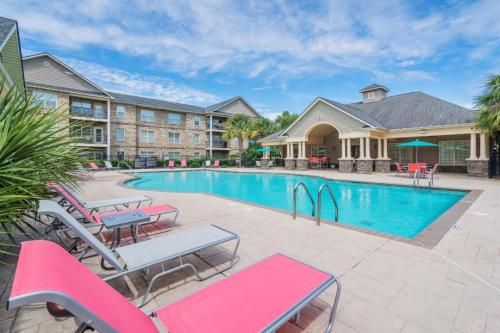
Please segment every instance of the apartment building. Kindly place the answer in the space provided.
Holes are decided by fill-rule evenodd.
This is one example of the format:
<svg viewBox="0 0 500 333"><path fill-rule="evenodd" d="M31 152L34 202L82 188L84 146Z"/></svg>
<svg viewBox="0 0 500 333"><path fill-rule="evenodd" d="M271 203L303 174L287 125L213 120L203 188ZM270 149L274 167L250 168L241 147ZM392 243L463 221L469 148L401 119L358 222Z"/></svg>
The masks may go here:
<svg viewBox="0 0 500 333"><path fill-rule="evenodd" d="M106 91L69 67L60 60L47 53L42 53L23 58L24 73L26 89L30 92L47 108L66 108L69 113L70 134L83 138L81 145L87 148L90 157L101 159L109 158L130 159L136 156L156 156L163 159L200 158L227 158L230 153L237 151L238 145L237 139L226 142L221 138L224 132L223 123L233 114L245 114L253 118L261 117L257 111L242 97L235 97L208 107L204 107Z"/></svg>

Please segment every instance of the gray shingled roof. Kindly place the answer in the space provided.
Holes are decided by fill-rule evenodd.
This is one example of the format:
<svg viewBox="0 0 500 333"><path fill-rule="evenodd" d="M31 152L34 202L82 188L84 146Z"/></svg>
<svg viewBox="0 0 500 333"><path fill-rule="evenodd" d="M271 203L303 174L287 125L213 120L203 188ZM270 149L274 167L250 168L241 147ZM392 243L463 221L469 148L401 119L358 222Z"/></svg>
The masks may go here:
<svg viewBox="0 0 500 333"><path fill-rule="evenodd" d="M3 43L9 34L16 25L16 21L14 20L3 17L0 16L0 45L3 44Z"/></svg>
<svg viewBox="0 0 500 333"><path fill-rule="evenodd" d="M279 136L286 130L284 129L282 129L258 140L259 141L268 141L266 142L273 141L283 139Z"/></svg>
<svg viewBox="0 0 500 333"><path fill-rule="evenodd" d="M375 84L370 84L370 85L366 87L361 89L360 92L372 91L373 90L378 89L382 89L386 91L387 92L391 91L386 87L382 85L377 84L373 83Z"/></svg>
<svg viewBox="0 0 500 333"><path fill-rule="evenodd" d="M103 97L109 97L103 93L77 89L74 89L66 87L54 85L45 84L27 81L25 82L26 86L32 87L59 91L63 91L73 93L78 93L88 95L93 95Z"/></svg>
<svg viewBox="0 0 500 333"><path fill-rule="evenodd" d="M423 127L429 127L470 123L474 122L476 111L464 108L460 106L440 99L421 92L414 92L387 97L377 102L365 103L360 102L356 103L348 104L349 107L354 108L377 120L384 127L388 129L416 128ZM352 109L343 109L350 114ZM357 116L360 114L357 110L353 115Z"/></svg>
<svg viewBox="0 0 500 333"><path fill-rule="evenodd" d="M107 92L113 97L115 102L120 103L136 105L156 108L195 113L205 113L205 108L197 106L186 104L179 103L156 99L144 97L111 92Z"/></svg>
<svg viewBox="0 0 500 333"><path fill-rule="evenodd" d="M213 105L206 108L205 107L205 112L211 112L218 109L223 106L232 102L242 97L238 96L233 98L221 102Z"/></svg>
<svg viewBox="0 0 500 333"><path fill-rule="evenodd" d="M375 127L380 128L385 128L385 126L380 122L369 114L355 107L353 107L349 105L340 103L326 98L320 97L319 98L341 109L355 117Z"/></svg>

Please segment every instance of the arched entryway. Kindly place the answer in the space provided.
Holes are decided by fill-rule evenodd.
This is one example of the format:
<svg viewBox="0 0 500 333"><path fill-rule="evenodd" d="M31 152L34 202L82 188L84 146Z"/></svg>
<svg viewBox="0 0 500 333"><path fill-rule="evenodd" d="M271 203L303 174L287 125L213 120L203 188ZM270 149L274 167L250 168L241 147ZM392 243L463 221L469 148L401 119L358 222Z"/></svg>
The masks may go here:
<svg viewBox="0 0 500 333"><path fill-rule="evenodd" d="M306 149L305 154L307 159L316 158L320 161L324 161L319 165L323 167L334 164L338 166L338 161L342 156L342 148L338 129L333 124L327 123L317 123L309 128L305 133L306 143ZM325 156L328 160L329 163L325 164Z"/></svg>

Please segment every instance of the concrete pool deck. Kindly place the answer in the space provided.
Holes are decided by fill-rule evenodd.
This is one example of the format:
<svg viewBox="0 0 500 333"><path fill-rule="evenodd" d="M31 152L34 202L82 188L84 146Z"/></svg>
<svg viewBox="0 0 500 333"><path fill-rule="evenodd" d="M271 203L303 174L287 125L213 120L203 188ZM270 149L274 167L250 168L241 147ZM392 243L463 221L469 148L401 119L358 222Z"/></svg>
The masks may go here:
<svg viewBox="0 0 500 333"><path fill-rule="evenodd" d="M166 202L180 209L176 231L212 223L238 233L241 237L239 260L232 269L203 282L197 282L189 272L179 272L163 279L154 293L154 300L147 305L147 309L178 299L239 270L273 253L281 252L315 265L338 276L343 286L334 332L500 332L500 181L456 175L440 174L434 183L437 187L478 190L482 192L433 249L332 225L317 225L309 219L299 217L294 221L289 215L272 210L205 194L198 194L145 191L123 187L118 184L131 176L117 171L96 172L94 178L83 186L82 197L91 200L148 193L156 203ZM43 305L36 305L6 312L4 305L9 293L8 288L2 291L0 317L0 332L65 332L76 328L73 319L55 320L48 314ZM289 323L278 332L321 332L325 325L335 289L331 288L304 310L301 321L297 324ZM411 179L388 174L342 174L328 170L290 171L274 169L263 171L315 175L334 179L407 185L411 183ZM138 303L138 293L144 289L145 284L140 275L112 284L126 296ZM12 268L2 266L0 277L3 286L9 286L12 278ZM216 251L207 260L210 265L216 265L224 255ZM89 260L84 262L100 274L97 260ZM212 269L209 265L198 260L197 264ZM241 171L263 172L262 170L242 169Z"/></svg>

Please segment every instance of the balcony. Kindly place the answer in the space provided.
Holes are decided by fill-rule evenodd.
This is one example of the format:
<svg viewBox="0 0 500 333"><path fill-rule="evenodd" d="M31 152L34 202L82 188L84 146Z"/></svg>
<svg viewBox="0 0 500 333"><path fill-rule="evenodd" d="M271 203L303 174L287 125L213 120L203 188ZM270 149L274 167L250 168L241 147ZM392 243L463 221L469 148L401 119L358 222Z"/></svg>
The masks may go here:
<svg viewBox="0 0 500 333"><path fill-rule="evenodd" d="M215 131L225 131L225 129L223 123L218 122L214 121L212 121L212 130ZM210 122L207 122L207 131L210 131Z"/></svg>
<svg viewBox="0 0 500 333"><path fill-rule="evenodd" d="M72 105L70 109L70 115L74 117L77 117L93 119L98 119L107 120L107 112L102 109L97 108L85 108L77 106Z"/></svg>
<svg viewBox="0 0 500 333"><path fill-rule="evenodd" d="M91 146L107 145L107 137L105 136L96 136L90 135L86 136L72 135L72 137L74 137L78 139L79 140L78 145Z"/></svg>

